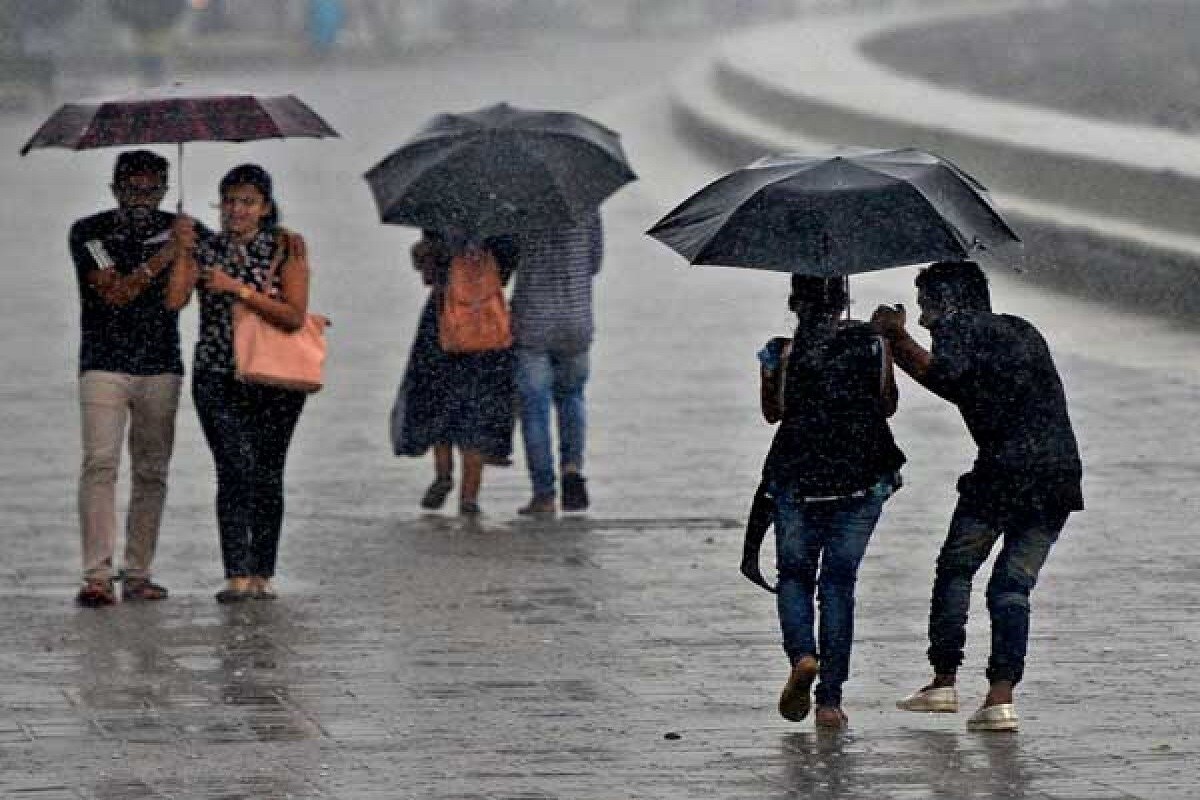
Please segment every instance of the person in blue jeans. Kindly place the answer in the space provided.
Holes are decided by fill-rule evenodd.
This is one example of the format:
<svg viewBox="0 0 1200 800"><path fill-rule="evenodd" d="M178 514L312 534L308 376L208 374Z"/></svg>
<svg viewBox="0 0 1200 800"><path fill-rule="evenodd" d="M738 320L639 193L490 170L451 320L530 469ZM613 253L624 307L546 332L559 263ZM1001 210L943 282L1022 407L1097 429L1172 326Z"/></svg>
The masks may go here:
<svg viewBox="0 0 1200 800"><path fill-rule="evenodd" d="M528 233L520 237L518 266L511 303L516 360L516 377L521 431L532 488L531 502L519 509L520 514L553 514L560 498L562 511L584 511L590 503L583 472L587 425L584 389L590 374L589 350L594 336L593 279L600 269L603 253L603 230L599 211L590 212L574 227ZM550 421L552 408L556 416L558 439L558 480L562 498L556 490L555 458Z"/></svg>
<svg viewBox="0 0 1200 800"><path fill-rule="evenodd" d="M955 680L963 655L973 579L999 540L1003 540L985 593L991 621L991 651L986 673L990 688L980 708L967 721L968 730L1013 732L1018 726L1013 690L1023 678L1029 630L1030 596L1039 575L1070 514L1083 509L1082 465L1063 386L1046 342L1036 328L1021 317L993 312L986 275L975 262L938 262L924 269L916 278L919 324L929 329L933 348L927 352L907 334L904 307L879 306L871 323L889 340L898 365L923 387L957 406L979 451L971 470L958 480L959 499L938 558L930 608L928 657L935 675L927 685L896 703L900 709L919 712L956 712L960 706Z"/></svg>
<svg viewBox="0 0 1200 800"><path fill-rule="evenodd" d="M906 458L896 445L887 420L896 410L897 392L886 342L865 323L842 319L849 303L845 279L793 275L789 306L798 318L793 339L772 339L761 353L761 408L766 421L779 424L763 469L763 484L773 506L778 574L777 603L784 648L792 668L777 705L782 716L795 722L806 718L814 702L809 693L816 679L814 724L823 728L844 728L848 720L842 709L842 687L848 676L854 625L855 592L858 570L886 500L899 485L899 470ZM819 626L813 610L819 603Z"/></svg>

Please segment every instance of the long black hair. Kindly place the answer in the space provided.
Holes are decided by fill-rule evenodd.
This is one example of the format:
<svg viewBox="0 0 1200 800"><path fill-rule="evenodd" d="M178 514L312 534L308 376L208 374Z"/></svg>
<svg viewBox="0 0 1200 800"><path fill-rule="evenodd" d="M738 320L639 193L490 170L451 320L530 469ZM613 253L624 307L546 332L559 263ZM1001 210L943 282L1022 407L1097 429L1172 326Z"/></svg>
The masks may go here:
<svg viewBox="0 0 1200 800"><path fill-rule="evenodd" d="M797 274L792 274L791 279L791 293L789 297L789 308L795 312L803 305L822 315L831 316L839 316L847 310L849 303L849 295L846 277L821 277Z"/></svg>
<svg viewBox="0 0 1200 800"><path fill-rule="evenodd" d="M281 212L278 203L273 196L273 182L269 173L258 164L246 163L237 166L228 171L219 183L219 193L223 197L228 190L236 186L251 186L258 190L271 205L271 210L264 218L262 222L262 228L271 233L281 224Z"/></svg>

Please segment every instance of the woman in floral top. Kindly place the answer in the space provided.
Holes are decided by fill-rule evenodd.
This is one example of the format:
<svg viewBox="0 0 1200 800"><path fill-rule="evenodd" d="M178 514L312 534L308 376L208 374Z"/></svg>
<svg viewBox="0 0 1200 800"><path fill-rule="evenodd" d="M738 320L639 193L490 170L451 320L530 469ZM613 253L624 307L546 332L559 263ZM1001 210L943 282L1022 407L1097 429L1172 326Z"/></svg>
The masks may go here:
<svg viewBox="0 0 1200 800"><path fill-rule="evenodd" d="M242 382L236 378L233 351L233 306L237 302L286 332L298 330L304 323L308 305L309 273L305 244L299 235L281 228L270 175L258 165L246 164L233 168L219 183L222 232L203 241L176 260L168 289L167 304L174 309L187 305L194 288L200 301L200 325L193 366L193 400L217 470L216 510L227 586L217 593L219 603L276 597L270 582L274 574L284 508L283 477L287 451L306 397L303 392ZM270 286L265 285L275 258L282 259Z"/></svg>

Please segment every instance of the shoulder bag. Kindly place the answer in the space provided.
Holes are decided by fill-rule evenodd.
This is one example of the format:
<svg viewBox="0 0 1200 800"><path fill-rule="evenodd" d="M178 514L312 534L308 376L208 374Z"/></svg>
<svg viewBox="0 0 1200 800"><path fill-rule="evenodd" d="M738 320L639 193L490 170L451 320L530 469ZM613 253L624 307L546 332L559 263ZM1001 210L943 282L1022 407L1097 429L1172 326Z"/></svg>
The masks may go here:
<svg viewBox="0 0 1200 800"><path fill-rule="evenodd" d="M319 314L307 313L302 328L293 332L285 331L266 320L243 303L235 302L233 309L233 342L236 376L241 381L310 393L320 390L323 385L323 367L326 355L325 328L330 324L327 318ZM276 273L285 260L287 249L287 235L281 233L276 253L264 283L264 290L269 291Z"/></svg>

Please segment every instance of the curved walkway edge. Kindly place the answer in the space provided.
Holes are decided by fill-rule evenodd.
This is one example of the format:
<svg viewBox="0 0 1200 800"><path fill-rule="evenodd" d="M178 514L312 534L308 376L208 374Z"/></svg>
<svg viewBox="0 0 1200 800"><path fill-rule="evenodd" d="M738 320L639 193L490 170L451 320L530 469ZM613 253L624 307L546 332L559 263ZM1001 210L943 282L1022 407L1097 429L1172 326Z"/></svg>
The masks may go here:
<svg viewBox="0 0 1200 800"><path fill-rule="evenodd" d="M748 160L770 150L829 148L829 143L883 147L912 146L940 153L982 177L1002 208L1017 214L1200 259L1200 237L1192 235L1200 202L1200 139L1161 129L1102 121L946 89L894 73L861 55L859 43L887 30L961 16L963 11L816 17L795 24L759 29L726 40L708 61L681 75L675 86L674 113L691 138L729 157ZM1174 285L1199 283L1188 261L1165 278Z"/></svg>

